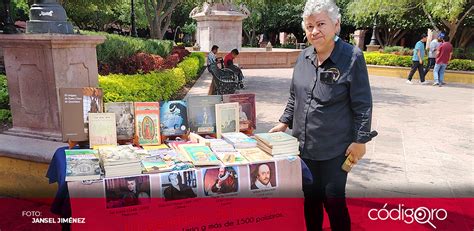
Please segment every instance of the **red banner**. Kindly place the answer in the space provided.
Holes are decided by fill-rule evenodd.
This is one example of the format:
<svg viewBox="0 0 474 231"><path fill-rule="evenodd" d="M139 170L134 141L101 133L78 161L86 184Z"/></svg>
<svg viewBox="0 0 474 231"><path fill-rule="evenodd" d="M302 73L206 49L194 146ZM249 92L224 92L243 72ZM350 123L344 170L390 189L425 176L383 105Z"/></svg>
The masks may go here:
<svg viewBox="0 0 474 231"><path fill-rule="evenodd" d="M159 198L153 198L148 201L143 201L138 205L128 206L119 208L105 209L106 203L104 198L89 198L73 199L72 203L81 206L74 210L72 219L63 219L49 212L49 205L25 200L2 198L0 202L1 213L0 230L61 230L60 223L71 223L73 230L178 230L182 231L197 230L304 230L303 198L195 198L176 201L165 201ZM473 231L474 226L474 198L348 198L348 205L351 216L352 230L457 230ZM326 215L323 228L329 230L329 223Z"/></svg>

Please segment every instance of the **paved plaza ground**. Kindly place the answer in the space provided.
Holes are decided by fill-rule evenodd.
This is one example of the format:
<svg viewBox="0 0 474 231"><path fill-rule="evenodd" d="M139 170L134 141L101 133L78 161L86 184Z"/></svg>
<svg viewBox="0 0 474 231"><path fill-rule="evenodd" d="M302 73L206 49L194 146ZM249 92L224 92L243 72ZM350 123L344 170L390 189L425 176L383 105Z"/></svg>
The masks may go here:
<svg viewBox="0 0 474 231"><path fill-rule="evenodd" d="M379 135L367 145L367 153L358 165L354 167L348 177L347 192L347 197L472 197L474 193L474 173L473 156L474 88L470 85L449 83L442 87L434 87L430 85L421 85L415 80L413 85L406 84L404 79L378 76L370 76L374 106L372 128L378 131ZM240 92L254 92L257 96L257 132L266 132L276 124L286 105L292 73L292 69L247 69L243 72L246 77L246 89Z"/></svg>

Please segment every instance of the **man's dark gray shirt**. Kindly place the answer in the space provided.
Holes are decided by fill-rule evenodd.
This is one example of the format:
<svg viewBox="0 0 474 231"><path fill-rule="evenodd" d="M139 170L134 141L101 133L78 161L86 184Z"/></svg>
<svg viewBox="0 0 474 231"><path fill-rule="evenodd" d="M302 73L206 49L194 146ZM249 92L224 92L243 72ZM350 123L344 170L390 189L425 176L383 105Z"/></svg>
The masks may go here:
<svg viewBox="0 0 474 231"><path fill-rule="evenodd" d="M301 157L314 160L328 160L344 154L347 148L352 142L363 143L370 141L370 132L372 112L372 99L367 69L363 53L358 49L340 39L338 39L330 56L320 67L316 69L317 62L314 47L309 47L302 51L297 60L294 70L290 90L290 96L285 110L279 121L288 124L293 130L293 134L300 142ZM327 81L327 73L335 73L331 81Z"/></svg>

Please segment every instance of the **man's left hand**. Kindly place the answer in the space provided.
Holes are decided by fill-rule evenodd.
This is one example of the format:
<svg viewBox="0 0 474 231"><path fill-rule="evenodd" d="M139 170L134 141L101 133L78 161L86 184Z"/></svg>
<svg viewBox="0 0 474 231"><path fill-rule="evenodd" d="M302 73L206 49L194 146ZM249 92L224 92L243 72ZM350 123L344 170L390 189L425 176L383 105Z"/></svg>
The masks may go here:
<svg viewBox="0 0 474 231"><path fill-rule="evenodd" d="M345 154L346 156L351 155L351 161L353 164L357 164L358 161L363 157L366 152L366 145L362 143L351 143L347 149Z"/></svg>

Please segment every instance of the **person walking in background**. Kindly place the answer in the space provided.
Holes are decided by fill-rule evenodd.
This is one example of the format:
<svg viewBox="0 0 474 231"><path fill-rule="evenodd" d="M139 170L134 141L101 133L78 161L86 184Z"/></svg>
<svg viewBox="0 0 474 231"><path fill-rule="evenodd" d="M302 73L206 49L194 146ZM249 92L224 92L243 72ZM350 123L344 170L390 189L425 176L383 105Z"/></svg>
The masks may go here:
<svg viewBox="0 0 474 231"><path fill-rule="evenodd" d="M426 34L422 34L421 39L417 42L413 51L412 64L411 70L408 76L408 80L405 83L412 84L411 80L412 80L414 74L418 69L421 84L426 84L425 81L425 77L423 69L423 60L425 52L424 45L424 44L427 40L427 36Z"/></svg>
<svg viewBox="0 0 474 231"><path fill-rule="evenodd" d="M433 70L434 79L434 83L433 86L439 85L437 86L441 87L444 83L444 74L447 66L452 57L453 50L453 46L452 45L449 41L449 36L445 35L442 39L442 43L441 44L438 48L436 58L436 62L435 66Z"/></svg>
<svg viewBox="0 0 474 231"><path fill-rule="evenodd" d="M426 76L430 69L433 68L434 68L435 65L436 51L438 48L440 44L441 39L444 35L444 33L440 33L437 37L433 36L434 37L432 41L430 42L429 47L428 58L428 62L424 71L424 75Z"/></svg>

